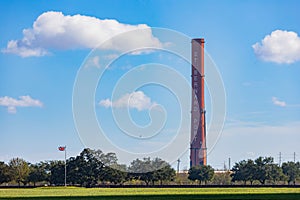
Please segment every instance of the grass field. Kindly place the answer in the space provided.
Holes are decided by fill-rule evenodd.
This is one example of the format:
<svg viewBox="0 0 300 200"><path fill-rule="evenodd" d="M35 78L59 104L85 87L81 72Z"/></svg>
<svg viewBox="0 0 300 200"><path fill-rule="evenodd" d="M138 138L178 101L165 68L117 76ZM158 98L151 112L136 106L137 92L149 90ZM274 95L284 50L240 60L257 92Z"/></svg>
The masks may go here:
<svg viewBox="0 0 300 200"><path fill-rule="evenodd" d="M300 199L300 188L82 188L70 187L66 188L62 187L43 187L45 188L23 189L0 189L0 200L7 199L23 199L21 200L30 199L53 200L65 199L63 200L84 199L107 199L112 200L117 199L140 200L144 199L149 200L155 199L156 200L162 199L166 200L173 199L213 199L264 199L280 199L284 200L288 199L295 200Z"/></svg>

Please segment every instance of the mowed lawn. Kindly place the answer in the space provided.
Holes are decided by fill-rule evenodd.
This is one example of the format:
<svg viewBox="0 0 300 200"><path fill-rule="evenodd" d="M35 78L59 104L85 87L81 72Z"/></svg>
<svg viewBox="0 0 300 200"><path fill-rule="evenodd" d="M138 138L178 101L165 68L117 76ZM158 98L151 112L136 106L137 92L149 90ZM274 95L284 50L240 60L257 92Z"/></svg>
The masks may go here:
<svg viewBox="0 0 300 200"><path fill-rule="evenodd" d="M48 200L71 199L128 199L139 200L143 199L147 200L152 199L161 199L165 200L174 199L236 199L280 199L284 200L288 199L295 200L300 199L300 188L96 188L56 187L42 187L44 188L24 189L0 189L0 199L35 199Z"/></svg>

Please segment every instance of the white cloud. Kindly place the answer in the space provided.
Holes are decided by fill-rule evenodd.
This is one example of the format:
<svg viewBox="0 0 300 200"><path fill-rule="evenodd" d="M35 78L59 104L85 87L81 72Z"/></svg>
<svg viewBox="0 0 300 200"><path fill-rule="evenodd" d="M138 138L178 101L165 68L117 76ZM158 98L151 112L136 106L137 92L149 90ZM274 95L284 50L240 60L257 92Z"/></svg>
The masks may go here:
<svg viewBox="0 0 300 200"><path fill-rule="evenodd" d="M108 99L102 100L98 104L107 108L110 107L122 108L126 108L128 107L130 108L134 108L138 110L139 111L150 109L151 107L156 105L156 103L151 101L152 100L141 91L135 91L137 92L127 93L117 100L113 102L112 101Z"/></svg>
<svg viewBox="0 0 300 200"><path fill-rule="evenodd" d="M6 96L2 97L0 97L0 106L4 106L8 108L7 109L8 113L12 113L13 114L17 112L17 107L42 107L43 105L43 103L41 101L34 99L27 95L28 96L20 96L19 99L15 99L11 97Z"/></svg>
<svg viewBox="0 0 300 200"><path fill-rule="evenodd" d="M286 63L288 64L293 63L300 60L300 37L295 32L291 31L275 30L269 35L265 36L265 38L260 42L262 43L257 43L253 45L252 46L256 55L256 56L265 61L268 61L278 63Z"/></svg>
<svg viewBox="0 0 300 200"><path fill-rule="evenodd" d="M77 14L72 16L63 14L62 12L49 11L42 14L35 20L32 28L24 29L23 32L23 38L19 40L12 40L8 42L6 49L2 50L2 52L16 54L23 57L36 56L43 56L49 53L49 49L58 49L65 50L69 49L96 48L100 43L105 41L115 35L129 31L138 29L140 31L125 38L107 43L104 49L110 49L124 51L122 50L132 49L135 47L146 46L144 47L151 46L160 47L161 45L160 41L152 35L151 29L145 24L132 25L124 24L112 19L99 19L95 17L86 16Z"/></svg>
<svg viewBox="0 0 300 200"><path fill-rule="evenodd" d="M282 107L286 107L286 102L278 100L278 98L276 97L272 97L272 101L274 105Z"/></svg>
<svg viewBox="0 0 300 200"><path fill-rule="evenodd" d="M96 56L92 57L87 60L85 65L84 66L85 68L92 67L100 68L101 67L100 62L100 58L99 56Z"/></svg>
<svg viewBox="0 0 300 200"><path fill-rule="evenodd" d="M8 42L7 47L6 49L2 50L2 52L7 53L11 53L16 54L22 57L39 56L43 56L49 54L45 49L38 47L32 47L24 45L21 41L12 40Z"/></svg>
<svg viewBox="0 0 300 200"><path fill-rule="evenodd" d="M108 99L104 99L106 100L101 100L99 103L99 105L103 106L107 108L112 106L112 102Z"/></svg>

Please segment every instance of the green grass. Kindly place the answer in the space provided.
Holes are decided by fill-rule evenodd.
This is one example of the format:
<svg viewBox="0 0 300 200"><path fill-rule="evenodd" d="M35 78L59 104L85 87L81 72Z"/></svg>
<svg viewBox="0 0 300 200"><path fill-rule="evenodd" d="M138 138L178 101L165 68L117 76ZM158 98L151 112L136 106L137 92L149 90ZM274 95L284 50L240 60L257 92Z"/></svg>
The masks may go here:
<svg viewBox="0 0 300 200"><path fill-rule="evenodd" d="M280 199L284 200L288 199L295 200L300 199L300 188L86 188L66 187L68 188L60 187L43 187L45 188L23 189L0 189L0 200L7 199L12 199L10 200L18 199L23 200L30 199L53 200L58 200L62 199L66 200L81 199L107 199L112 200L116 199L135 200L157 200L161 199L165 200L190 199L259 199Z"/></svg>

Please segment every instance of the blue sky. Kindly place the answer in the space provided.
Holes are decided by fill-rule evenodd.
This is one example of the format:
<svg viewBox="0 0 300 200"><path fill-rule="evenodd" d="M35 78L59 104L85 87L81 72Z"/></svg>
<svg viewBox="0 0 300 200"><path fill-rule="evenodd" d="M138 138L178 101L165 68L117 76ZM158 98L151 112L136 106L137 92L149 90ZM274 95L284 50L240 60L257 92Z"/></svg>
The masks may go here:
<svg viewBox="0 0 300 200"><path fill-rule="evenodd" d="M230 156L233 162L259 156L273 156L278 162L278 154L282 151L283 161L292 159L293 152L300 155L299 139L300 121L300 83L299 79L300 67L300 50L299 1L175 1L81 1L44 1L34 2L25 0L23 1L1 1L0 5L0 50L0 160L8 161L12 157L21 157L32 162L43 160L60 159L64 156L56 150L59 145L67 145L69 157L77 155L84 147L77 133L72 111L72 95L77 73L91 51L96 45L111 34L133 29L141 26L166 28L180 32L192 38L201 37L206 39L205 47L221 74L226 93L226 118L224 128L219 140L209 154L208 162L215 168L221 168ZM118 78L139 64L157 61L171 66L178 71L189 81L189 65L180 59L173 58L166 60L170 55L150 54L143 55L128 55L118 60L105 74L101 83L106 87L97 88L95 98L95 110L99 123L106 122L106 131L116 133L117 131L112 122L110 109L112 105L122 107L121 100L118 104L110 101L100 104L101 100L109 99ZM151 106L160 103L168 114L167 119L172 120L166 126L166 133L176 129L178 108L172 108L177 99L168 91L154 85L149 85L138 89L137 98L142 98L144 105L136 104L129 109L134 121L141 126L148 124L150 119L148 113ZM182 157L181 168L188 166L188 153ZM160 45L153 40L157 37L153 33L144 40ZM113 19L105 24L98 20ZM209 99L207 94L208 113L210 110ZM33 28L33 22L38 22L37 27ZM76 23L75 16L82 20ZM63 34L59 28L64 27ZM57 24L64 21L65 25ZM119 99L126 94L120 94ZM98 28L99 23L104 26Z"/></svg>

